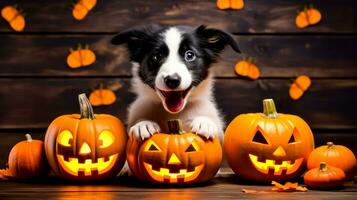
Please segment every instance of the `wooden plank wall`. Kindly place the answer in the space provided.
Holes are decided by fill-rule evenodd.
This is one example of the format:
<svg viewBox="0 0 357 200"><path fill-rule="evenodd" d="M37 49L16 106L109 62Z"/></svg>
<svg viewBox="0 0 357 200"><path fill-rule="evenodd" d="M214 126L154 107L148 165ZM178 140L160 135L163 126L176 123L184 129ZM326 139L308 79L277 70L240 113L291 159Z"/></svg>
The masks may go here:
<svg viewBox="0 0 357 200"><path fill-rule="evenodd" d="M240 11L221 11L216 8L216 0L135 0L131 1L99 0L97 5L84 21L75 21L71 15L70 0L63 1L47 0L28 1L24 0L11 1L0 1L0 9L6 5L17 3L26 14L27 25L24 32L16 33L11 30L5 20L0 19L0 117L0 146L1 150L0 167L4 166L7 154L13 144L22 139L24 133L31 132L38 138L43 138L47 125L58 115L78 112L77 95L82 92L89 94L92 89L103 83L114 89L119 99L113 106L95 108L96 112L111 113L125 120L127 106L134 99L134 95L129 91L131 74L130 65L127 60L125 50L111 45L109 41L115 33L138 24L157 23L168 25L182 24L196 26L202 24L226 30L234 35L244 55L237 55L228 49L222 57L222 62L214 67L217 82L215 91L218 103L228 122L241 113L261 111L261 99L269 97L275 98L279 112L298 114L312 126L318 146L329 140L346 145L357 153L357 62L356 58L357 34L357 2L353 0L269 0L246 0L244 9ZM69 47L75 47L78 43L87 44L97 53L97 61L90 67L72 70L67 67L65 62ZM297 11L303 8L306 3L311 3L322 12L323 18L322 22L316 26L305 29L297 29L294 22ZM250 56L255 58L261 70L261 78L256 82L236 76L233 71L233 65L244 56ZM292 101L288 95L289 85L294 77L301 74L308 74L312 79L312 87L300 101Z"/></svg>

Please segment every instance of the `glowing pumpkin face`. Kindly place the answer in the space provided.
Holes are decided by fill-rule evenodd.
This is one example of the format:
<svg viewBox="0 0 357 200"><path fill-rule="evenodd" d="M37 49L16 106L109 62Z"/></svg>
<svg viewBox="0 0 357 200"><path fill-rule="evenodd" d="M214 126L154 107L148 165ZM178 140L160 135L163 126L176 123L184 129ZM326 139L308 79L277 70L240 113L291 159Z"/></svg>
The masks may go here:
<svg viewBox="0 0 357 200"><path fill-rule="evenodd" d="M274 103L271 99L264 101L264 113L246 114L240 115L233 120L228 127L225 134L225 152L227 156L227 160L234 172L246 179L257 181L285 180L297 177L303 173L307 159L314 146L313 137L312 133L308 125L298 116L276 113Z"/></svg>
<svg viewBox="0 0 357 200"><path fill-rule="evenodd" d="M80 96L81 104L81 115L76 114L70 115L63 115L54 120L49 127L46 134L45 143L46 154L53 171L58 175L64 178L78 180L90 180L107 178L115 176L123 166L125 159L126 135L123 124L114 116L102 114L98 115L94 115L88 100L85 96Z"/></svg>
<svg viewBox="0 0 357 200"><path fill-rule="evenodd" d="M171 129L169 134L160 133L156 134L141 144L134 138L129 138L127 153L128 161L129 166L137 177L146 180L158 183L177 183L181 184L188 183L194 183L206 181L212 178L218 170L222 159L222 151L218 139L210 140L206 140L193 133L185 133L179 134L175 131Z"/></svg>

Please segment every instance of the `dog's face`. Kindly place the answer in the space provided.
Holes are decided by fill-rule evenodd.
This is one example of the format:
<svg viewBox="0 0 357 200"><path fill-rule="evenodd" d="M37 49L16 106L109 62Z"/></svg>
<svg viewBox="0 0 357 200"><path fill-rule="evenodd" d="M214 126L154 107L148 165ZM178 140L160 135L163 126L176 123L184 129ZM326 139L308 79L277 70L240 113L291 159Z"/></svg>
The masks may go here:
<svg viewBox="0 0 357 200"><path fill-rule="evenodd" d="M165 27L154 25L137 28L120 33L112 39L112 44L126 44L130 54L131 61L139 63L139 67L138 74L142 82L148 85L160 98L165 109L171 113L177 113L183 110L186 104L191 91L203 81L208 75L210 65L217 60L219 53L224 49L226 45L230 45L235 51L239 52L238 46L230 35L222 31L215 29L209 29L204 26L201 26L195 29L190 27L183 26Z"/></svg>

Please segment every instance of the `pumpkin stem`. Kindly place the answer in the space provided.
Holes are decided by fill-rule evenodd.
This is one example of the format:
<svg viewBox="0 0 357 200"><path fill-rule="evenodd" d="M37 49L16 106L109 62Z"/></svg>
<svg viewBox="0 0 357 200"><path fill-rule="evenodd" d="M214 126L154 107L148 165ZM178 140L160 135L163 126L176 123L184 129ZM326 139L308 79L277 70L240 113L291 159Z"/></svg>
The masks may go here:
<svg viewBox="0 0 357 200"><path fill-rule="evenodd" d="M274 119L278 118L278 113L277 113L275 105L273 99L264 99L263 102L263 112L265 117Z"/></svg>
<svg viewBox="0 0 357 200"><path fill-rule="evenodd" d="M80 119L88 119L92 120L95 119L94 112L92 107L88 99L84 93L80 94L78 96L80 107L80 115L81 113Z"/></svg>
<svg viewBox="0 0 357 200"><path fill-rule="evenodd" d="M334 147L334 143L332 142L327 142L327 145L328 149L333 148Z"/></svg>
<svg viewBox="0 0 357 200"><path fill-rule="evenodd" d="M319 166L319 170L323 172L326 172L328 168L327 165L327 163L325 162L321 162Z"/></svg>
<svg viewBox="0 0 357 200"><path fill-rule="evenodd" d="M28 142L31 142L33 140L30 134L25 134L25 136Z"/></svg>
<svg viewBox="0 0 357 200"><path fill-rule="evenodd" d="M177 119L173 119L175 120L170 120L168 121L168 125L169 133L176 134L182 134L183 132L182 128L182 124L181 120Z"/></svg>

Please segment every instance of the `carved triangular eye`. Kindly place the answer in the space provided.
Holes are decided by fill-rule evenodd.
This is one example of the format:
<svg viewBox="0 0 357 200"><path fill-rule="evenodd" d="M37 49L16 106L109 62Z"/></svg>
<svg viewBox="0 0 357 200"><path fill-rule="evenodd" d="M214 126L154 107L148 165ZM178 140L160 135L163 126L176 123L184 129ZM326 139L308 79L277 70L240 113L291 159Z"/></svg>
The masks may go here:
<svg viewBox="0 0 357 200"><path fill-rule="evenodd" d="M258 130L255 135L252 141L255 142L264 144L268 144L267 140L265 138L261 132L262 131Z"/></svg>
<svg viewBox="0 0 357 200"><path fill-rule="evenodd" d="M296 142L294 135L295 134L292 134L288 142L288 143L292 143Z"/></svg>
<svg viewBox="0 0 357 200"><path fill-rule="evenodd" d="M192 152L196 151L195 147L191 144L186 150L185 152Z"/></svg>
<svg viewBox="0 0 357 200"><path fill-rule="evenodd" d="M159 151L159 149L153 144L151 144L148 150L151 151Z"/></svg>

